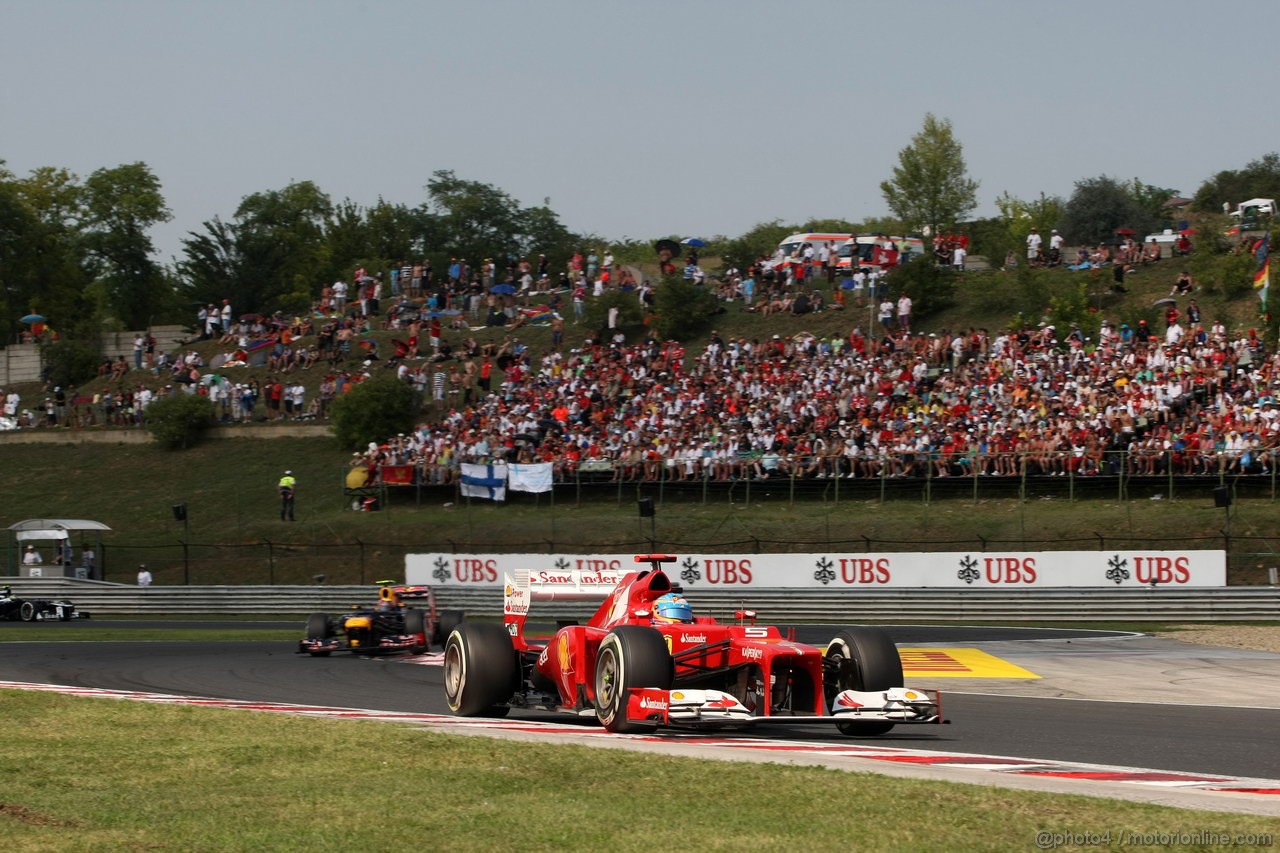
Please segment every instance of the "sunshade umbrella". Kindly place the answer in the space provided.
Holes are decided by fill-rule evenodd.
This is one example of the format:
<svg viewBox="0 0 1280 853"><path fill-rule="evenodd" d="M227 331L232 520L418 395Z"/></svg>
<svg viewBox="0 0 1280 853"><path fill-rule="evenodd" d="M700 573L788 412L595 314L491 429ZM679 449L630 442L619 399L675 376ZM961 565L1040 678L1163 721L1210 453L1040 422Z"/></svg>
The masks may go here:
<svg viewBox="0 0 1280 853"><path fill-rule="evenodd" d="M674 256L680 252L680 244L673 240L667 239L663 239L658 241L654 244L655 252L660 254L665 250Z"/></svg>
<svg viewBox="0 0 1280 853"><path fill-rule="evenodd" d="M46 318L42 315L36 314L29 314L21 318L21 322L25 324L41 323L46 321Z"/></svg>
<svg viewBox="0 0 1280 853"><path fill-rule="evenodd" d="M1197 233L1196 229L1191 228L1179 230L1179 234L1183 236L1188 236L1193 235Z"/></svg>
<svg viewBox="0 0 1280 853"><path fill-rule="evenodd" d="M515 286L508 284L499 284L491 287L489 292L496 294L510 295L515 293Z"/></svg>
<svg viewBox="0 0 1280 853"><path fill-rule="evenodd" d="M1114 233L1118 235L1125 236L1133 236L1137 233L1134 229L1128 228L1117 228Z"/></svg>
<svg viewBox="0 0 1280 853"><path fill-rule="evenodd" d="M681 241L683 245L694 247L704 247L707 245L703 240L696 238L687 238Z"/></svg>
<svg viewBox="0 0 1280 853"><path fill-rule="evenodd" d="M1152 303L1153 307L1161 307L1175 305L1177 304L1177 299L1170 297L1166 297L1157 300Z"/></svg>

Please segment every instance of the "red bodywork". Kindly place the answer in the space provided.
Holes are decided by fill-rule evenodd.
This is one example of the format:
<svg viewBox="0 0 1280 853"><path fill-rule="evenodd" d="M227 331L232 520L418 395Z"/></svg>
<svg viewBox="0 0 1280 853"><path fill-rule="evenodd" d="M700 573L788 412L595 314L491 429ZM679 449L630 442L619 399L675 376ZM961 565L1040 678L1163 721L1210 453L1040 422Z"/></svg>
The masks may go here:
<svg viewBox="0 0 1280 853"><path fill-rule="evenodd" d="M657 565L675 559L658 555L637 555L636 562L651 562L655 568L630 572L621 578L586 625L563 626L540 650L535 663L536 672L554 688L564 708L580 711L594 707L596 658L600 643L613 628L625 625L652 626L664 636L675 667L674 689L707 688L734 694L756 717L777 714L784 699L787 714L824 715L823 651L783 636L776 627L755 626L752 611L740 611L738 624L720 624L710 617L696 617L692 624L654 624L651 615L654 600L673 590L668 576ZM503 618L518 653L538 653L540 647L524 638L523 625L529 608L518 591L509 590ZM654 717L653 710L665 711L667 690L637 690L630 696L628 718ZM539 598L585 597L590 594L549 591Z"/></svg>

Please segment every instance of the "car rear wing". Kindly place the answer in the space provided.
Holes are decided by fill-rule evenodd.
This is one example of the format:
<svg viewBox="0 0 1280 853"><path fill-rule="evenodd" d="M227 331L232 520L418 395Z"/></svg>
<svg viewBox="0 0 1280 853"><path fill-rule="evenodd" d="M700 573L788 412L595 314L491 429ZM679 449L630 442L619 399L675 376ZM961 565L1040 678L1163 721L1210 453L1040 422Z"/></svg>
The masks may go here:
<svg viewBox="0 0 1280 853"><path fill-rule="evenodd" d="M540 571L517 570L504 573L504 598L503 615L504 623L513 637L522 636L524 623L533 601L601 601L617 591L624 597L626 586L637 576L636 572L586 570ZM648 563L656 571L662 564L677 562L677 556L661 554L646 554L633 557L636 563Z"/></svg>

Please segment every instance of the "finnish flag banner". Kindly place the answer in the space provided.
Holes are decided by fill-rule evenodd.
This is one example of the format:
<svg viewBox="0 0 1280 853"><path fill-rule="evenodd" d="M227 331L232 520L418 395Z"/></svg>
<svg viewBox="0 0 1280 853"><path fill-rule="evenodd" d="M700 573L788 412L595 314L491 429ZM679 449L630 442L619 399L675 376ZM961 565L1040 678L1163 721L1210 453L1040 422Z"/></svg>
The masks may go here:
<svg viewBox="0 0 1280 853"><path fill-rule="evenodd" d="M483 498L504 502L507 485L507 465L489 465L461 463L461 492L462 496Z"/></svg>
<svg viewBox="0 0 1280 853"><path fill-rule="evenodd" d="M536 463L534 464L512 464L508 466L509 472L509 482L508 487L513 491L543 493L552 491L553 485L552 463Z"/></svg>

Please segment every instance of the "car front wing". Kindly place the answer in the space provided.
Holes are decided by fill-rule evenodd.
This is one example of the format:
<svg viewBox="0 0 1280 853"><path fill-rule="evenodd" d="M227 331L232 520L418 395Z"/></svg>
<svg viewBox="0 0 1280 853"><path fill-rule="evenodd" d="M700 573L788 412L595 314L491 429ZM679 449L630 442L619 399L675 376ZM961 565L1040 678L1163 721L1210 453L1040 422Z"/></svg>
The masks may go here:
<svg viewBox="0 0 1280 853"><path fill-rule="evenodd" d="M846 689L833 698L831 713L822 715L755 715L732 695L716 690L634 688L628 697L627 719L634 722L650 722L675 728L734 728L760 724L835 723L862 721L890 722L896 724L936 724L945 722L941 712L941 696L938 691L913 688L891 688L880 691L861 692Z"/></svg>

